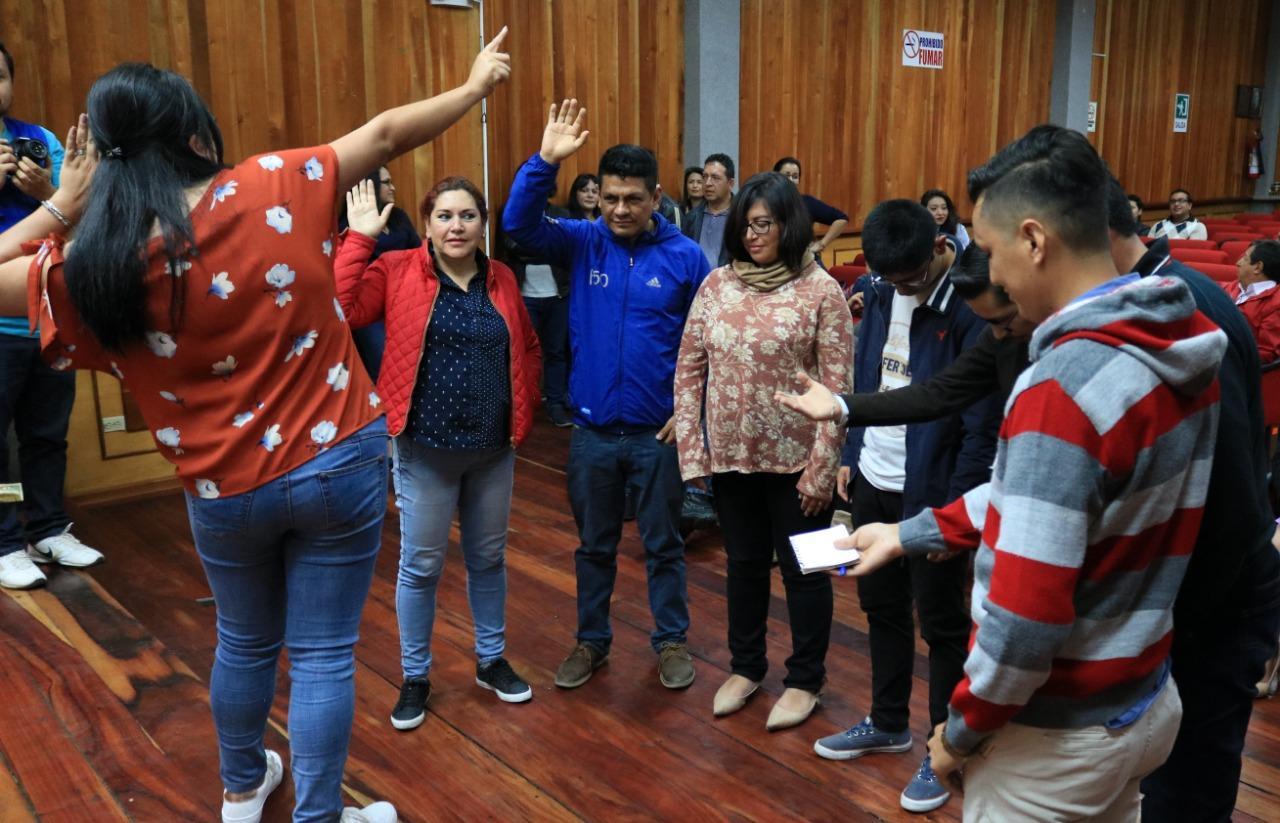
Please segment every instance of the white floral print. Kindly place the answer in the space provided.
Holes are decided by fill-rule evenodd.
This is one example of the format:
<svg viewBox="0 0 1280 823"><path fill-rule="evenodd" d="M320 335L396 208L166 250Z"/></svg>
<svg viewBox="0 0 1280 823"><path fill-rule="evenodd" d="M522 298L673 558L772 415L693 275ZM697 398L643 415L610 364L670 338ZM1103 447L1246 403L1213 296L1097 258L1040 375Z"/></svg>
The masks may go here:
<svg viewBox="0 0 1280 823"><path fill-rule="evenodd" d="M175 277L181 277L184 273L192 268L192 262L184 260L179 260L175 268L172 261L165 263L165 273Z"/></svg>
<svg viewBox="0 0 1280 823"><path fill-rule="evenodd" d="M291 232L292 226L292 215L284 205L278 205L265 211L267 224L281 234L286 234Z"/></svg>
<svg viewBox="0 0 1280 823"><path fill-rule="evenodd" d="M231 281L229 277L229 273L224 271L219 273L214 276L207 294L217 297L225 301L231 292L235 291L235 285Z"/></svg>
<svg viewBox="0 0 1280 823"><path fill-rule="evenodd" d="M242 428L249 422L254 419L255 415L253 411L248 411L239 413L234 416L232 425L237 428Z"/></svg>
<svg viewBox="0 0 1280 823"><path fill-rule="evenodd" d="M110 361L109 365L112 374L119 380L124 380L123 372L119 368L117 361Z"/></svg>
<svg viewBox="0 0 1280 823"><path fill-rule="evenodd" d="M335 297L333 303L335 312L340 322L346 322L345 314L338 299Z"/></svg>
<svg viewBox="0 0 1280 823"><path fill-rule="evenodd" d="M333 244L332 239L327 239L322 242L322 252L327 256L332 256L333 248Z"/></svg>
<svg viewBox="0 0 1280 823"><path fill-rule="evenodd" d="M374 408L378 407L381 403L381 400L379 396L375 391L371 391L368 396L368 401L370 406Z"/></svg>
<svg viewBox="0 0 1280 823"><path fill-rule="evenodd" d="M280 445L284 439L279 433L280 423L270 425L258 443L267 451L272 453L276 446Z"/></svg>
<svg viewBox="0 0 1280 823"><path fill-rule="evenodd" d="M209 479L201 478L195 481L195 485L198 496L203 499L217 499L220 495L220 491L217 482Z"/></svg>
<svg viewBox="0 0 1280 823"><path fill-rule="evenodd" d="M185 405L184 399L172 392L163 390L158 393L163 399L181 406Z"/></svg>
<svg viewBox="0 0 1280 823"><path fill-rule="evenodd" d="M173 449L176 454L184 453L180 447L180 430L173 427L167 427L155 431L155 439L163 445Z"/></svg>
<svg viewBox="0 0 1280 823"><path fill-rule="evenodd" d="M331 387L333 391L343 391L348 387L350 375L348 367L343 363L337 363L329 369L328 373L327 382Z"/></svg>
<svg viewBox="0 0 1280 823"><path fill-rule="evenodd" d="M306 350L314 347L318 334L317 330L311 330L294 338L290 351L285 358L286 363L295 356L300 357Z"/></svg>
<svg viewBox="0 0 1280 823"><path fill-rule="evenodd" d="M258 157L257 161L264 170L271 171L275 171L281 169L284 164L284 160L279 155L273 154Z"/></svg>
<svg viewBox="0 0 1280 823"><path fill-rule="evenodd" d="M311 430L311 437L313 442L318 446L323 447L332 441L335 437L337 432L337 425L332 421L325 420L315 426Z"/></svg>
<svg viewBox="0 0 1280 823"><path fill-rule="evenodd" d="M309 180L314 181L322 180L324 175L324 168L317 156L312 156L304 165L304 172Z"/></svg>
<svg viewBox="0 0 1280 823"><path fill-rule="evenodd" d="M168 333L155 331L145 333L146 342L149 349L157 356L164 358L172 358L176 351L177 345L175 340Z"/></svg>
<svg viewBox="0 0 1280 823"><path fill-rule="evenodd" d="M238 182L234 180L231 180L218 186L213 192L210 205L210 211L218 204L223 202L227 197L235 195Z"/></svg>
<svg viewBox="0 0 1280 823"><path fill-rule="evenodd" d="M276 305L282 308L292 300L292 293L288 291L287 287L294 283L297 274L284 263L277 263L270 268L266 274L266 280L273 293Z"/></svg>
<svg viewBox="0 0 1280 823"><path fill-rule="evenodd" d="M212 366L212 373L216 376L226 380L231 377L238 365L237 359L233 355L229 355L223 360L215 362Z"/></svg>
<svg viewBox="0 0 1280 823"><path fill-rule="evenodd" d="M51 364L51 368L57 371L64 371L68 369L73 365L73 361L69 358L64 356L60 356Z"/></svg>

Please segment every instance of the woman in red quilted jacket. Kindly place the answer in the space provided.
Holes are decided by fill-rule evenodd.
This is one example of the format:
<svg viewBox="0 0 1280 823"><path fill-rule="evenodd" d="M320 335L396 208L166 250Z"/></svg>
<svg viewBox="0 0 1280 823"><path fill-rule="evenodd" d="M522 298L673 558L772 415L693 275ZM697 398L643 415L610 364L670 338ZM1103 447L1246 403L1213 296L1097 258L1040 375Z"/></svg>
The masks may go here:
<svg viewBox="0 0 1280 823"><path fill-rule="evenodd" d="M354 329L383 319L386 327L386 348L377 387L395 443L394 479L401 522L401 558L396 589L404 682L390 722L404 731L422 724L429 695L430 648L438 582L442 572L452 516L458 513L478 660L476 682L506 702L527 702L533 692L504 659L505 549L512 488L515 449L530 430L539 395L541 351L513 274L503 263L489 260L478 248L488 216L484 195L466 178L450 177L437 184L421 204L428 244L420 248L385 253L370 264L369 258L390 214L390 207L378 212L372 184L365 180L346 196L349 227L335 265L339 304Z"/></svg>

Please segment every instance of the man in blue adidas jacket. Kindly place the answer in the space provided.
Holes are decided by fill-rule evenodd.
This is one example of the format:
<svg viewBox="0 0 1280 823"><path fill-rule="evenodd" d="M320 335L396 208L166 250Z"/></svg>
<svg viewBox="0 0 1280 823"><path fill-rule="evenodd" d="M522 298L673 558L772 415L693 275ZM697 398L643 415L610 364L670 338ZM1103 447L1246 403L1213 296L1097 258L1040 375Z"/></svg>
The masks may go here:
<svg viewBox="0 0 1280 823"><path fill-rule="evenodd" d="M672 426L674 368L686 315L709 266L699 247L656 211L661 195L654 155L638 145L616 145L604 153L599 164L602 217L594 221L544 218L544 204L555 189L558 166L586 143L585 112L574 99L552 108L540 151L518 170L503 216L503 228L518 244L570 269L570 406L575 423L568 464L568 490L581 543L575 554L578 602L577 645L557 671L555 684L566 689L580 686L606 661L612 638L609 617L626 485L632 486L637 496L636 519L646 551L650 606L656 624L650 640L659 657L659 678L667 688L684 688L694 680L692 661L685 644L689 620L683 543L678 528L683 495Z"/></svg>

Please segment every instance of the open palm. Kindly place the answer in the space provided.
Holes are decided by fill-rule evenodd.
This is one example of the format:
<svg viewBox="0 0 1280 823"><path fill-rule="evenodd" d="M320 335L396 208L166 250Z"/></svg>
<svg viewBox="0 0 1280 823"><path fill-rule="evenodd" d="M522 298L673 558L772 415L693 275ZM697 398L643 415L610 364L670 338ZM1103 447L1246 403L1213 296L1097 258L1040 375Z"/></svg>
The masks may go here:
<svg viewBox="0 0 1280 823"><path fill-rule="evenodd" d="M350 229L371 238L377 238L387 225L393 205L388 203L379 213L373 182L366 178L350 190L346 196L348 225Z"/></svg>
<svg viewBox="0 0 1280 823"><path fill-rule="evenodd" d="M563 100L559 106L551 104L548 121L544 132L540 155L545 162L552 164L558 164L573 154L584 145L589 133L585 128L586 109L580 106L576 99Z"/></svg>

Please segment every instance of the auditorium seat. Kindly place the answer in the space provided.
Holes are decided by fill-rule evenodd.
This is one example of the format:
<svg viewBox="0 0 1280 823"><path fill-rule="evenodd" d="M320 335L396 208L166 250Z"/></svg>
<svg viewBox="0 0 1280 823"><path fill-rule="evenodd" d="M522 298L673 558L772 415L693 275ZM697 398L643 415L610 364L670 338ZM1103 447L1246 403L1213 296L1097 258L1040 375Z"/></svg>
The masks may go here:
<svg viewBox="0 0 1280 823"><path fill-rule="evenodd" d="M1236 240L1226 242L1222 244L1221 249L1227 256L1228 262L1233 263L1242 255L1252 242L1248 240Z"/></svg>
<svg viewBox="0 0 1280 823"><path fill-rule="evenodd" d="M1275 239L1280 233L1280 223L1272 222L1264 223L1260 221L1250 224L1252 230L1262 234L1269 239Z"/></svg>
<svg viewBox="0 0 1280 823"><path fill-rule="evenodd" d="M865 267L866 263L865 254L862 252L858 252L855 256L853 260L851 265L856 266L861 266Z"/></svg>
<svg viewBox="0 0 1280 823"><path fill-rule="evenodd" d="M1170 238L1168 241L1171 249L1193 249L1218 250L1218 243L1211 240L1186 239Z"/></svg>
<svg viewBox="0 0 1280 823"><path fill-rule="evenodd" d="M1172 247L1170 251L1172 257L1186 263L1228 264L1234 262L1229 260L1227 255L1220 250L1215 249Z"/></svg>
<svg viewBox="0 0 1280 823"><path fill-rule="evenodd" d="M1264 424L1269 433L1280 425L1280 360L1267 364L1263 364L1261 379L1261 391L1264 415Z"/></svg>
<svg viewBox="0 0 1280 823"><path fill-rule="evenodd" d="M1251 224L1260 222L1265 223L1274 222L1276 218L1272 213L1266 213L1250 212L1236 215L1234 219L1239 223L1244 224Z"/></svg>
<svg viewBox="0 0 1280 823"><path fill-rule="evenodd" d="M1265 236L1256 232L1244 231L1239 231L1235 232L1223 232L1215 234L1211 233L1212 242L1222 244L1233 241L1250 241L1267 239Z"/></svg>
<svg viewBox="0 0 1280 823"><path fill-rule="evenodd" d="M843 288L847 288L853 285L859 277L867 273L867 267L860 265L838 265L832 267L827 271L838 281Z"/></svg>
<svg viewBox="0 0 1280 823"><path fill-rule="evenodd" d="M1187 262L1188 266L1199 271L1220 282L1232 282L1238 280L1238 272L1234 265L1195 262Z"/></svg>

